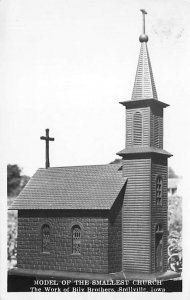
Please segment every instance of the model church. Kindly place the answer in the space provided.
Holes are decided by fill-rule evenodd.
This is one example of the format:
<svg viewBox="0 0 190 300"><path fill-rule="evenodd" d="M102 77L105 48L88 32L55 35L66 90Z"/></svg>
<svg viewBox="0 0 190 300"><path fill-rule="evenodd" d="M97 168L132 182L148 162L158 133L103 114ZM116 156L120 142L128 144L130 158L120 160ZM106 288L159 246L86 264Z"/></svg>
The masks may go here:
<svg viewBox="0 0 190 300"><path fill-rule="evenodd" d="M167 200L168 167L167 160L172 155L163 149L163 109L169 105L158 100L147 44L148 38L145 32L145 17L146 11L142 10L143 22L143 31L139 38L141 46L136 75L131 100L122 103L126 112L126 141L125 148L117 153L122 158L120 163L114 164L62 167L50 167L49 162L49 136L48 129L44 138L46 143L46 168L38 169L27 185L12 205L11 209L18 210L18 241L17 268L24 270L44 270L88 273L105 274L121 272L153 274L165 272L167 268Z"/></svg>

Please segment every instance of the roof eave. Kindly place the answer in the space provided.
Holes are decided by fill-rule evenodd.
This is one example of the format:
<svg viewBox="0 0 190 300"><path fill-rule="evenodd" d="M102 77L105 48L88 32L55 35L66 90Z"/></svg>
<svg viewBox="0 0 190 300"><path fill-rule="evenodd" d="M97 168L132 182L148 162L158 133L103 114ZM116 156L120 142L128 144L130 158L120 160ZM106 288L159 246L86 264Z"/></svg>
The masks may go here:
<svg viewBox="0 0 190 300"><path fill-rule="evenodd" d="M143 155L162 155L166 157L169 157L174 156L172 154L164 150L162 151L158 151L149 149L140 151L135 151L131 150L131 151L124 149L116 153L118 155L124 158L129 157Z"/></svg>
<svg viewBox="0 0 190 300"><path fill-rule="evenodd" d="M132 100L130 100L118 102L127 108L143 107L146 106L160 106L164 108L170 106L170 105L166 103L153 98L146 99L142 98L144 99Z"/></svg>

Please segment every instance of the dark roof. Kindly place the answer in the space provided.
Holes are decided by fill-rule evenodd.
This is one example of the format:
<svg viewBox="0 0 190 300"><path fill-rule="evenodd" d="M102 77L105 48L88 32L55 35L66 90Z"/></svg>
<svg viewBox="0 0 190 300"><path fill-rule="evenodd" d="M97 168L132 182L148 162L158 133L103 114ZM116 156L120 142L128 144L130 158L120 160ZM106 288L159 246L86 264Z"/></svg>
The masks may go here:
<svg viewBox="0 0 190 300"><path fill-rule="evenodd" d="M123 178L122 174L121 165L115 164L108 164L106 165L78 166L70 167L59 167L44 169L39 169L34 175L14 202L10 209L92 209L110 209L126 181L126 178Z"/></svg>
<svg viewBox="0 0 190 300"><path fill-rule="evenodd" d="M173 155L171 154L165 150L160 148L152 147L138 146L134 146L136 147L129 147L124 149L117 153L117 155L123 156L128 154L145 153L156 153L165 155L169 157Z"/></svg>
<svg viewBox="0 0 190 300"><path fill-rule="evenodd" d="M166 103L153 98L149 99L129 100L120 102L118 102L127 108L137 108L150 106L154 105L155 106L160 106L164 108L165 108L170 105Z"/></svg>

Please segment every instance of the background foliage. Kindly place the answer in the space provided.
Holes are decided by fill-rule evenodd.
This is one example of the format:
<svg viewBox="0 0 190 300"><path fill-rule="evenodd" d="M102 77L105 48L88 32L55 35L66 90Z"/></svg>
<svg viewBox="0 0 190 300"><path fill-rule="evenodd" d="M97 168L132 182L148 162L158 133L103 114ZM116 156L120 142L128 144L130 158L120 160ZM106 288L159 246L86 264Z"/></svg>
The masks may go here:
<svg viewBox="0 0 190 300"><path fill-rule="evenodd" d="M16 196L17 196L27 183L29 181L30 177L25 175L21 175L22 171L16 164L12 165L10 163L7 167L7 186L8 206L9 208L12 202L13 202ZM8 268L10 268L16 265L17 247L17 211L13 210L8 210L7 235L7 250Z"/></svg>
<svg viewBox="0 0 190 300"><path fill-rule="evenodd" d="M10 165L10 163L7 167L7 193L8 197L16 197L24 187L27 183L30 178L30 177L25 175L21 175L21 169L16 164L14 165Z"/></svg>
<svg viewBox="0 0 190 300"><path fill-rule="evenodd" d="M169 233L168 242L168 265L171 270L181 273L182 269L182 198L178 196L170 196L168 200L168 229Z"/></svg>

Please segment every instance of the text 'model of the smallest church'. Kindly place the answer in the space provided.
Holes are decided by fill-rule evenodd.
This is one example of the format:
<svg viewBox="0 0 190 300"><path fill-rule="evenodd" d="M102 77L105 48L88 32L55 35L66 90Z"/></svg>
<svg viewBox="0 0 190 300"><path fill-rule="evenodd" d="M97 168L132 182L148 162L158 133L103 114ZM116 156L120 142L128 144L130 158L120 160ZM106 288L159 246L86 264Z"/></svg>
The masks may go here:
<svg viewBox="0 0 190 300"><path fill-rule="evenodd" d="M168 170L167 159L172 155L163 149L163 109L169 105L158 100L150 59L147 46L148 37L145 31L145 10L141 10L143 18L143 31L139 38L141 45L136 75L131 100L121 102L126 111L126 141L125 148L117 153L122 159L121 163L89 166L55 167L42 168L37 171L11 207L18 210L18 247L17 264L18 270L31 270L37 273L45 271L67 272L68 277L70 272L75 272L77 278L78 273L99 274L110 274L114 273L131 274L145 274L150 277L154 274L162 274L167 271L167 207L168 203L167 194Z"/></svg>

